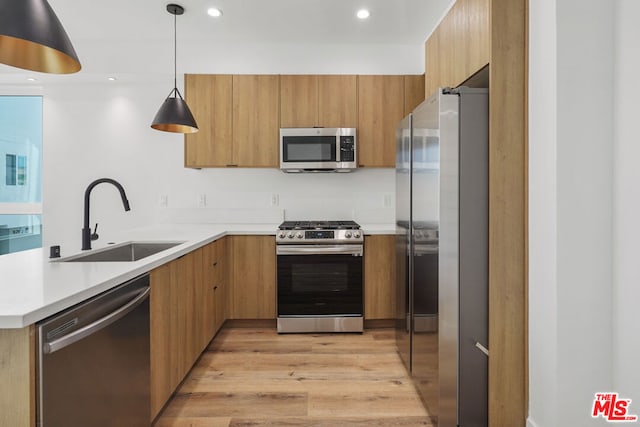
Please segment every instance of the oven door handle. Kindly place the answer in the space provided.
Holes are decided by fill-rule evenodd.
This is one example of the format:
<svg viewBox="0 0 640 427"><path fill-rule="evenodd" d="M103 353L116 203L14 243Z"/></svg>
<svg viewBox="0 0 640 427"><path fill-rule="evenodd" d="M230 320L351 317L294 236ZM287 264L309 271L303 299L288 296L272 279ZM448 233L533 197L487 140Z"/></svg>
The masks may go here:
<svg viewBox="0 0 640 427"><path fill-rule="evenodd" d="M342 255L363 256L363 245L337 245L333 246L287 245L281 245L276 248L277 255L319 255L317 254L326 255Z"/></svg>

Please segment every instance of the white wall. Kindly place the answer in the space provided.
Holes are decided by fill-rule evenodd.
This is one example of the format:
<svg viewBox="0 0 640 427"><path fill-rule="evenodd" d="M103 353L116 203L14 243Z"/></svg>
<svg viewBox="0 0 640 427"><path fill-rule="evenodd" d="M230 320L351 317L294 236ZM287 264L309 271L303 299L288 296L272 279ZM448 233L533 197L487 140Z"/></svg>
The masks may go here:
<svg viewBox="0 0 640 427"><path fill-rule="evenodd" d="M638 336L640 317L638 313L638 303L640 299L640 269L638 259L638 243L640 239L640 169L638 165L640 157L640 147L638 135L638 121L640 117L640 85L638 78L640 71L640 29L637 20L640 15L640 3L636 0L617 0L615 20L614 125L613 149L614 153L614 201L613 216L614 220L613 235L614 285L613 314L613 388L627 398L633 399L631 408L633 414L640 415L640 340Z"/></svg>
<svg viewBox="0 0 640 427"><path fill-rule="evenodd" d="M613 4L607 0L548 0L531 3L530 26L530 165L529 234L530 238L529 317L530 339L530 426L602 425L604 421L591 419L590 412L595 392L611 390L613 365L612 344L612 196L613 174L612 158L613 116Z"/></svg>
<svg viewBox="0 0 640 427"><path fill-rule="evenodd" d="M107 243L116 230L167 221L183 221L195 218L199 221L224 222L231 218L241 222L248 220L276 223L281 219L352 218L360 222L393 224L394 220L394 173L393 169L359 170L350 174L288 175L273 169L215 169L193 170L183 168L183 136L155 131L148 126L170 88L172 79L166 82L156 76L145 82L142 75L133 74L115 82L80 82L48 85L44 87L44 139L43 204L44 246L60 244L65 255L79 250L84 188L98 177L112 177L123 184L131 201L132 211L124 213L116 188L103 183L93 190L91 200L91 223L99 223L100 244ZM277 45L263 51L258 60L246 58L230 67L228 60L221 60L218 66L191 69L187 72L270 73L421 73L423 46L404 47L399 55L395 46L343 46L338 53L321 47L307 47L317 55L307 55L304 61L282 61L290 47ZM207 209L199 211L197 201L199 194L207 195ZM160 195L168 195L169 209L159 207ZM272 194L278 195L278 206L271 207ZM340 61L349 56L354 60L346 66Z"/></svg>
<svg viewBox="0 0 640 427"><path fill-rule="evenodd" d="M556 60L556 27L550 23L556 22L555 0L530 2L529 103L529 393L529 427L554 426L557 415L558 405L557 377L558 373L558 348L557 245L557 162L556 147L557 143Z"/></svg>

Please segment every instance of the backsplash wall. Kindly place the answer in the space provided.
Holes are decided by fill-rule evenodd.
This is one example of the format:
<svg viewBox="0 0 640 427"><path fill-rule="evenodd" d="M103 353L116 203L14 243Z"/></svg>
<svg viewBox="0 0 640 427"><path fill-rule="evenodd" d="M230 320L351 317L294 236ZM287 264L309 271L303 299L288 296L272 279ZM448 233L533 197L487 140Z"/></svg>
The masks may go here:
<svg viewBox="0 0 640 427"><path fill-rule="evenodd" d="M189 218L199 222L237 223L242 222L271 222L286 219L326 218L331 219L355 219L363 222L390 223L394 222L394 175L392 169L363 169L347 174L286 174L274 169L205 169L198 171L196 180L187 192L182 189L169 189L167 196L168 207L158 210L160 222L179 222ZM262 214L254 217L253 212Z"/></svg>

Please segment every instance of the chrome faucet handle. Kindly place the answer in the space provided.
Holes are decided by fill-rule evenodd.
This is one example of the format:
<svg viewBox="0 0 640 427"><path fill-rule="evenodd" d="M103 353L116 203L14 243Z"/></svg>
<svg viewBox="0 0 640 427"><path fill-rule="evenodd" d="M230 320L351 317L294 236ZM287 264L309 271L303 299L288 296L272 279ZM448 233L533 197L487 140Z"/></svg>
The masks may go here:
<svg viewBox="0 0 640 427"><path fill-rule="evenodd" d="M93 233L91 235L91 241L97 240L99 237L99 235L97 233L98 223L96 223Z"/></svg>

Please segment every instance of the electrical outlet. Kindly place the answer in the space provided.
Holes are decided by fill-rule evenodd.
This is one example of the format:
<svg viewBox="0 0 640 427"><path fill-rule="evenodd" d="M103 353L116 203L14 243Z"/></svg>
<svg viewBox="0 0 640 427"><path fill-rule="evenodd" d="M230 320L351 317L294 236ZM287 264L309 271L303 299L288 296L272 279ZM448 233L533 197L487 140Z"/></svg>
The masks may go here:
<svg viewBox="0 0 640 427"><path fill-rule="evenodd" d="M165 208L168 207L168 195L164 194L162 194L161 196L160 194L159 205L161 208Z"/></svg>
<svg viewBox="0 0 640 427"><path fill-rule="evenodd" d="M392 195L390 194L385 194L384 197L384 207L391 207L392 205Z"/></svg>
<svg viewBox="0 0 640 427"><path fill-rule="evenodd" d="M206 207L206 194L200 194L198 197L198 206L199 208L203 208Z"/></svg>
<svg viewBox="0 0 640 427"><path fill-rule="evenodd" d="M279 195L277 194L271 194L270 202L270 206L273 207L275 207L279 205Z"/></svg>

